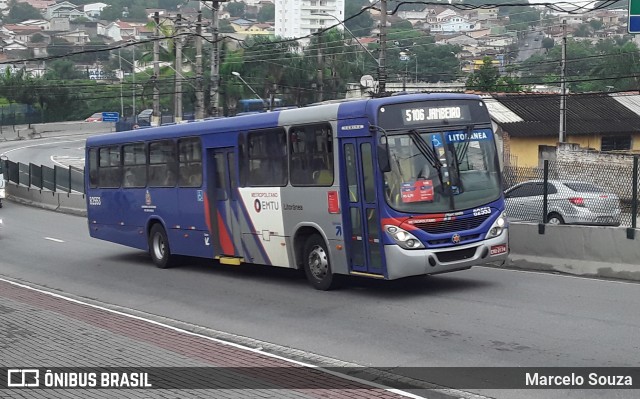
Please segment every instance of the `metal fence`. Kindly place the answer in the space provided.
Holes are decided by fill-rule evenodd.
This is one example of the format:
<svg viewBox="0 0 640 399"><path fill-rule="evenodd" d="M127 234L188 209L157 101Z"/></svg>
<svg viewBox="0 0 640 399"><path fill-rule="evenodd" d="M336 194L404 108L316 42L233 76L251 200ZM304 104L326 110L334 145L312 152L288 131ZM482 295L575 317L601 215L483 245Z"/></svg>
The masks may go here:
<svg viewBox="0 0 640 399"><path fill-rule="evenodd" d="M55 166L51 168L43 165L27 164L13 162L9 160L2 160L2 169L5 179L16 184L42 189L46 189L54 192L75 193L84 193L84 170L72 167L67 168L59 166Z"/></svg>
<svg viewBox="0 0 640 399"><path fill-rule="evenodd" d="M637 207L638 157L633 157L628 164L621 163L567 162L545 161L542 168L505 166L503 173L507 214L509 219L543 223L556 223L636 227Z"/></svg>

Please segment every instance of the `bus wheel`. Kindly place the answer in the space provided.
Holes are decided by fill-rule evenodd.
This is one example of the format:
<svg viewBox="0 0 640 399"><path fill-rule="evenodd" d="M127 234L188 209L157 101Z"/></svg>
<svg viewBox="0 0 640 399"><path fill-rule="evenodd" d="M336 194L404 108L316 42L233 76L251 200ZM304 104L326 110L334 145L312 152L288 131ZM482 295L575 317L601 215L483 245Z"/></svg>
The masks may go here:
<svg viewBox="0 0 640 399"><path fill-rule="evenodd" d="M329 290L336 287L339 279L332 272L328 251L324 240L318 235L312 235L307 240L305 244L304 251L303 264L306 276L313 287L319 290Z"/></svg>
<svg viewBox="0 0 640 399"><path fill-rule="evenodd" d="M149 251L153 261L157 267L164 269L172 266L174 258L170 253L169 243L167 235L163 227L158 223L151 228L149 239Z"/></svg>

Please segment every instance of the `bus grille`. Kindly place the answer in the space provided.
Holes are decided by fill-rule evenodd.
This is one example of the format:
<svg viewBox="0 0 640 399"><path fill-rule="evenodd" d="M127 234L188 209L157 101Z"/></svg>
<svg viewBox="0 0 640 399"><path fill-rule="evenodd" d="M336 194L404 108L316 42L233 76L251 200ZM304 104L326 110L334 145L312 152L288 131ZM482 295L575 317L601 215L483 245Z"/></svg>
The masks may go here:
<svg viewBox="0 0 640 399"><path fill-rule="evenodd" d="M474 248L469 248L465 249L441 252L437 252L436 255L438 259L441 263L445 263L458 261L472 258L475 255L477 247L472 247Z"/></svg>
<svg viewBox="0 0 640 399"><path fill-rule="evenodd" d="M449 233L473 229L479 227L490 215L481 215L477 216L473 216L465 218L426 223L416 223L414 226L428 233L434 234Z"/></svg>

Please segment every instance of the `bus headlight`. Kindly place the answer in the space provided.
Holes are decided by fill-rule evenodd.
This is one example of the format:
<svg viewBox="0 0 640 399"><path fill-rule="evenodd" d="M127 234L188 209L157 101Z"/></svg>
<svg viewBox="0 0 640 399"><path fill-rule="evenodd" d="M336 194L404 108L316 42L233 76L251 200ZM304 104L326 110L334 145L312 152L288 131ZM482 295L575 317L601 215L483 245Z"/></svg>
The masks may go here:
<svg viewBox="0 0 640 399"><path fill-rule="evenodd" d="M424 248L424 246L415 236L408 232L396 226L389 225L385 225L384 229L398 245L404 249L417 249Z"/></svg>
<svg viewBox="0 0 640 399"><path fill-rule="evenodd" d="M492 238L500 236L508 225L505 212L502 212L500 215L493 224L489 230L486 236L486 239Z"/></svg>

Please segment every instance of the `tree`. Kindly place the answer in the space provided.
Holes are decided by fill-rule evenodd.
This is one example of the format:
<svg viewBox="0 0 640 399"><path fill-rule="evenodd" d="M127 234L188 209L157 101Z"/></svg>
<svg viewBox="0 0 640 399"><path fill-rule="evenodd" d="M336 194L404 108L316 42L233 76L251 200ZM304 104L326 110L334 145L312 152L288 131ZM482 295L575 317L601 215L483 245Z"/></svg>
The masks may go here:
<svg viewBox="0 0 640 399"><path fill-rule="evenodd" d="M273 4L265 4L260 10L257 15L257 18L258 22L263 22L261 23L272 21L276 20L275 19L275 5Z"/></svg>
<svg viewBox="0 0 640 399"><path fill-rule="evenodd" d="M74 51L74 47L71 43L64 39L59 37L53 37L47 48L47 51L50 56L57 56L66 55Z"/></svg>
<svg viewBox="0 0 640 399"><path fill-rule="evenodd" d="M402 30L413 30L413 26L410 21L406 20L402 20L391 24L391 29Z"/></svg>
<svg viewBox="0 0 640 399"><path fill-rule="evenodd" d="M219 32L222 33L231 33L235 32L235 30L231 24L227 19L222 19L220 20L219 21Z"/></svg>
<svg viewBox="0 0 640 399"><path fill-rule="evenodd" d="M129 13L126 19L132 21L147 21L148 19L148 15L144 6L139 4L136 4L130 8Z"/></svg>
<svg viewBox="0 0 640 399"><path fill-rule="evenodd" d="M86 78L86 74L75 69L75 63L69 60L65 59L61 59L59 60L55 60L48 64L46 73L44 77L48 80L70 80Z"/></svg>
<svg viewBox="0 0 640 399"><path fill-rule="evenodd" d="M19 2L16 0L11 0L9 4L9 12L6 19L5 23L16 23L25 21L31 19L42 19L42 14L34 7L27 3Z"/></svg>
<svg viewBox="0 0 640 399"><path fill-rule="evenodd" d="M110 5L101 10L100 17L100 18L107 21L115 21L122 18L123 14L123 7L120 5Z"/></svg>
<svg viewBox="0 0 640 399"><path fill-rule="evenodd" d="M366 11L354 18L350 18L361 12L362 8L370 5L369 0L352 0L345 2L345 10L346 20L345 24L347 28L353 32L356 36L361 37L366 36L370 33L372 28L373 28L374 22L369 11Z"/></svg>
<svg viewBox="0 0 640 399"><path fill-rule="evenodd" d="M591 28L589 24L580 24L576 29L573 34L574 36L579 37L590 37L591 35Z"/></svg>
<svg viewBox="0 0 640 399"><path fill-rule="evenodd" d="M541 40L542 48L548 50L554 47L555 45L555 41L551 38L546 37Z"/></svg>
<svg viewBox="0 0 640 399"><path fill-rule="evenodd" d="M509 30L524 31L529 29L529 27L534 26L538 24L540 20L540 11L532 7L524 6L517 6L515 7L503 7L500 9L506 8L509 19Z"/></svg>
<svg viewBox="0 0 640 399"><path fill-rule="evenodd" d="M45 36L39 33L36 33L31 36L31 42L34 43L43 43L45 40Z"/></svg>
<svg viewBox="0 0 640 399"><path fill-rule="evenodd" d="M234 1L235 2L230 2L226 5L225 10L229 13L231 17L243 17L246 9L246 4L242 2L238 2Z"/></svg>
<svg viewBox="0 0 640 399"><path fill-rule="evenodd" d="M589 24L593 31L597 31L603 28L603 22L599 20L594 19L589 21Z"/></svg>
<svg viewBox="0 0 640 399"><path fill-rule="evenodd" d="M466 85L468 89L484 91L486 92L495 91L496 85L500 77L499 69L493 64L493 59L490 57L484 57L482 66L475 72L471 74L467 80Z"/></svg>

